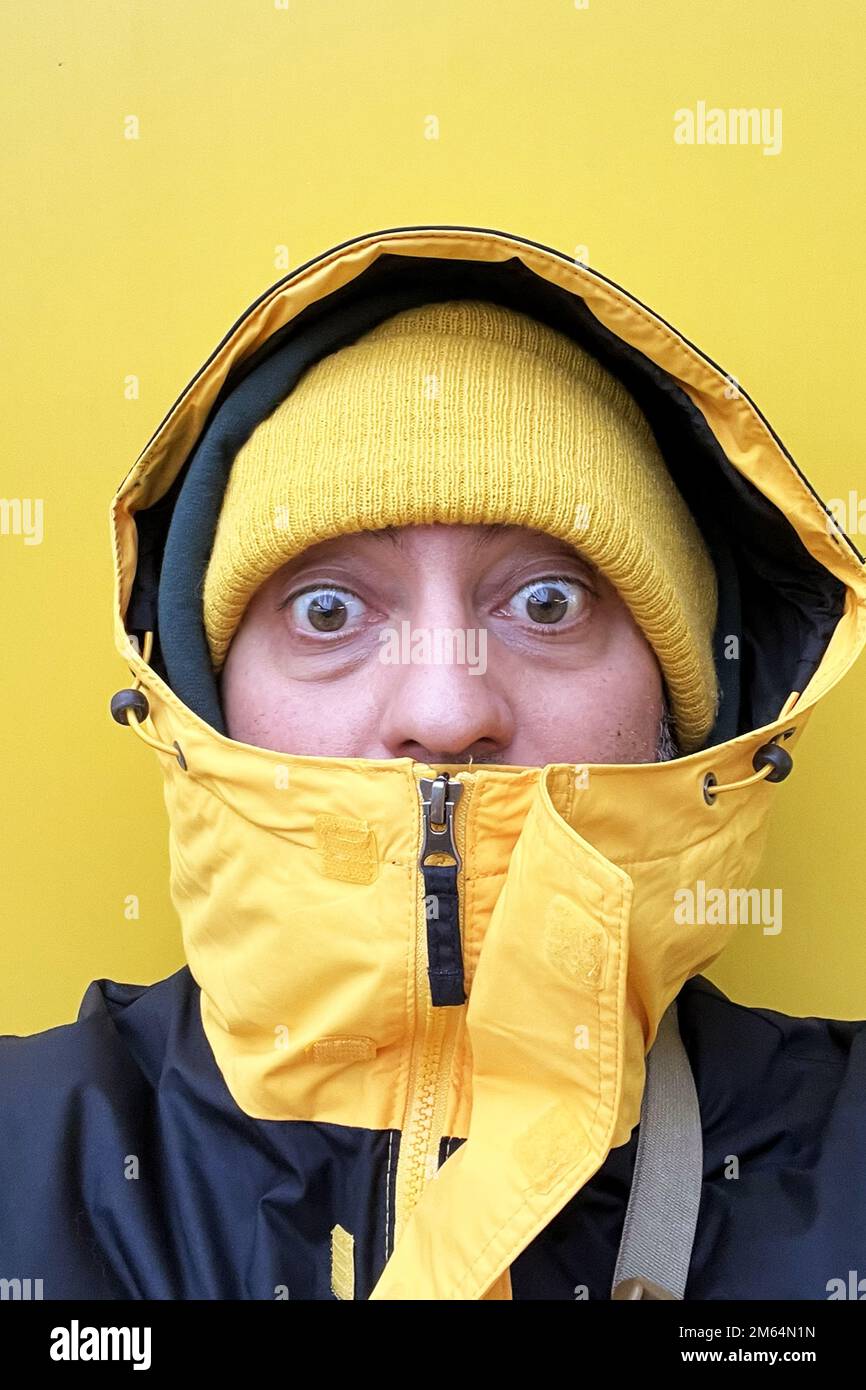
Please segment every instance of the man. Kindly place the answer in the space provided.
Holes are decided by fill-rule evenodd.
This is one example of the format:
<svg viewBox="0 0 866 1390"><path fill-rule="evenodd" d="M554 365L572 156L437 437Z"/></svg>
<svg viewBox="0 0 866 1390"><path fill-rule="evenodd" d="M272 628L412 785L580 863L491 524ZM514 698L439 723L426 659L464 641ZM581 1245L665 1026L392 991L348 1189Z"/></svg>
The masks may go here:
<svg viewBox="0 0 866 1390"><path fill-rule="evenodd" d="M774 798L783 794L810 711L863 649L866 603L863 563L745 394L660 318L602 277L529 240L481 229L428 226L361 236L301 267L251 305L170 411L113 499L116 640L136 679L111 702L114 716L157 750L166 778L173 880L188 966L151 987L94 981L75 1024L1 1044L4 1169L0 1227L5 1274L45 1271L45 1297L377 1299L831 1298L862 1256L866 1207L845 1180L866 1140L866 1025L737 1006L701 975L738 927Z"/></svg>

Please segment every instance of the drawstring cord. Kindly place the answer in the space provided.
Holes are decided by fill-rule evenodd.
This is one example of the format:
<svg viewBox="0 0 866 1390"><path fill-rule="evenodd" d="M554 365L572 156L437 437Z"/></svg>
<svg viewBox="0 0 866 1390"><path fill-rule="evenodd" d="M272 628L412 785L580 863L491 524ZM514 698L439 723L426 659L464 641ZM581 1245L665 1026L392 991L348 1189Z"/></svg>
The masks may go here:
<svg viewBox="0 0 866 1390"><path fill-rule="evenodd" d="M703 796L708 805L712 805L718 794L747 787L765 779L775 783L784 780L793 768L793 758L777 741L778 738L786 739L795 731L791 728L758 749L753 758L754 774L734 782L719 785L713 773L708 773L703 780ZM800 692L791 692L776 719L784 719L790 712L800 697Z"/></svg>
<svg viewBox="0 0 866 1390"><path fill-rule="evenodd" d="M731 783L719 784L712 771L703 778L702 790L705 802L712 806L719 794L745 788L765 779L775 783L785 779L793 768L793 759L777 740L788 738L795 731L790 728L757 750L753 758L754 774ZM141 722L149 717L149 702L141 687L141 677L137 676L131 687L117 692L111 701L111 715L119 723L131 727L139 738L151 747L175 757L183 770L187 770L187 763L177 741L170 745L148 734L143 728ZM800 692L791 692L777 718L784 719L790 712L800 697ZM153 632L146 631L141 655L144 662L149 663L153 642Z"/></svg>
<svg viewBox="0 0 866 1390"><path fill-rule="evenodd" d="M184 771L188 768L178 742L170 745L148 734L141 726L140 721L148 718L150 713L149 703L141 687L141 677L137 676L132 686L119 692L112 698L110 708L112 716L118 723L127 725L132 728L139 738L151 747L175 757ZM153 642L153 634L151 630L144 633L144 642L141 654L144 663L149 663Z"/></svg>

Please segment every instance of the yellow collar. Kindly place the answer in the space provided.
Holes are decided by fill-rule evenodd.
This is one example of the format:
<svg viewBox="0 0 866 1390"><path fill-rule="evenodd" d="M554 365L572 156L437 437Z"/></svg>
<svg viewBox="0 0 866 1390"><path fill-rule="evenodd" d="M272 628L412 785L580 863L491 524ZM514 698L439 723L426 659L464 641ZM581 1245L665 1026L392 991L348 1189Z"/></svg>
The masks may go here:
<svg viewBox="0 0 866 1390"><path fill-rule="evenodd" d="M760 854L769 788L761 783L709 806L702 797L703 755L656 766L452 767L450 779L462 786L454 837L463 864L457 880L466 1004L435 1007L427 974L428 905L419 861L424 825L421 783L438 770L406 759L376 761L285 756L214 736L156 683L149 690L157 726L175 726L188 768L165 757L172 886L190 968L200 986L203 1027L229 1091L243 1112L261 1119L326 1123L394 1133L396 1248L373 1297L478 1298L601 1165L610 1149L626 1142L639 1117L645 1057L665 1008L690 976L703 970L727 944L733 926L677 922L675 893L699 879L713 886L747 882ZM446 1136L466 1139L438 1171L439 1142Z"/></svg>

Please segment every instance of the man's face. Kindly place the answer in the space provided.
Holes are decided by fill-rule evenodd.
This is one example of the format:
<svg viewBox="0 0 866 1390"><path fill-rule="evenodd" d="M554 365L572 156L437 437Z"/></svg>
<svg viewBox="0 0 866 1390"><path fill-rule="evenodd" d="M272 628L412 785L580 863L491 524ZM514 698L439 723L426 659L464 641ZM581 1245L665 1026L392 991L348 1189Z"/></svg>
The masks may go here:
<svg viewBox="0 0 866 1390"><path fill-rule="evenodd" d="M541 766L551 762L648 762L656 760L664 704L661 674L654 653L613 586L564 542L520 526L435 524L355 533L313 545L274 574L253 596L230 647L220 686L230 738L289 754L376 758L408 757L433 764L467 762Z"/></svg>

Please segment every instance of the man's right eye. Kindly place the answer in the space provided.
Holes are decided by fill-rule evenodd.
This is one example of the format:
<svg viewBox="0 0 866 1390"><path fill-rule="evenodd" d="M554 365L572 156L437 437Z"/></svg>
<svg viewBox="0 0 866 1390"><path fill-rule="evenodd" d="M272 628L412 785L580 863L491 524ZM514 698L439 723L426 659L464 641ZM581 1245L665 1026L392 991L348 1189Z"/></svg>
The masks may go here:
<svg viewBox="0 0 866 1390"><path fill-rule="evenodd" d="M310 587L289 596L282 607L287 609L293 623L300 632L308 635L325 634L342 630L363 615L364 603L350 591L334 586L310 586Z"/></svg>

